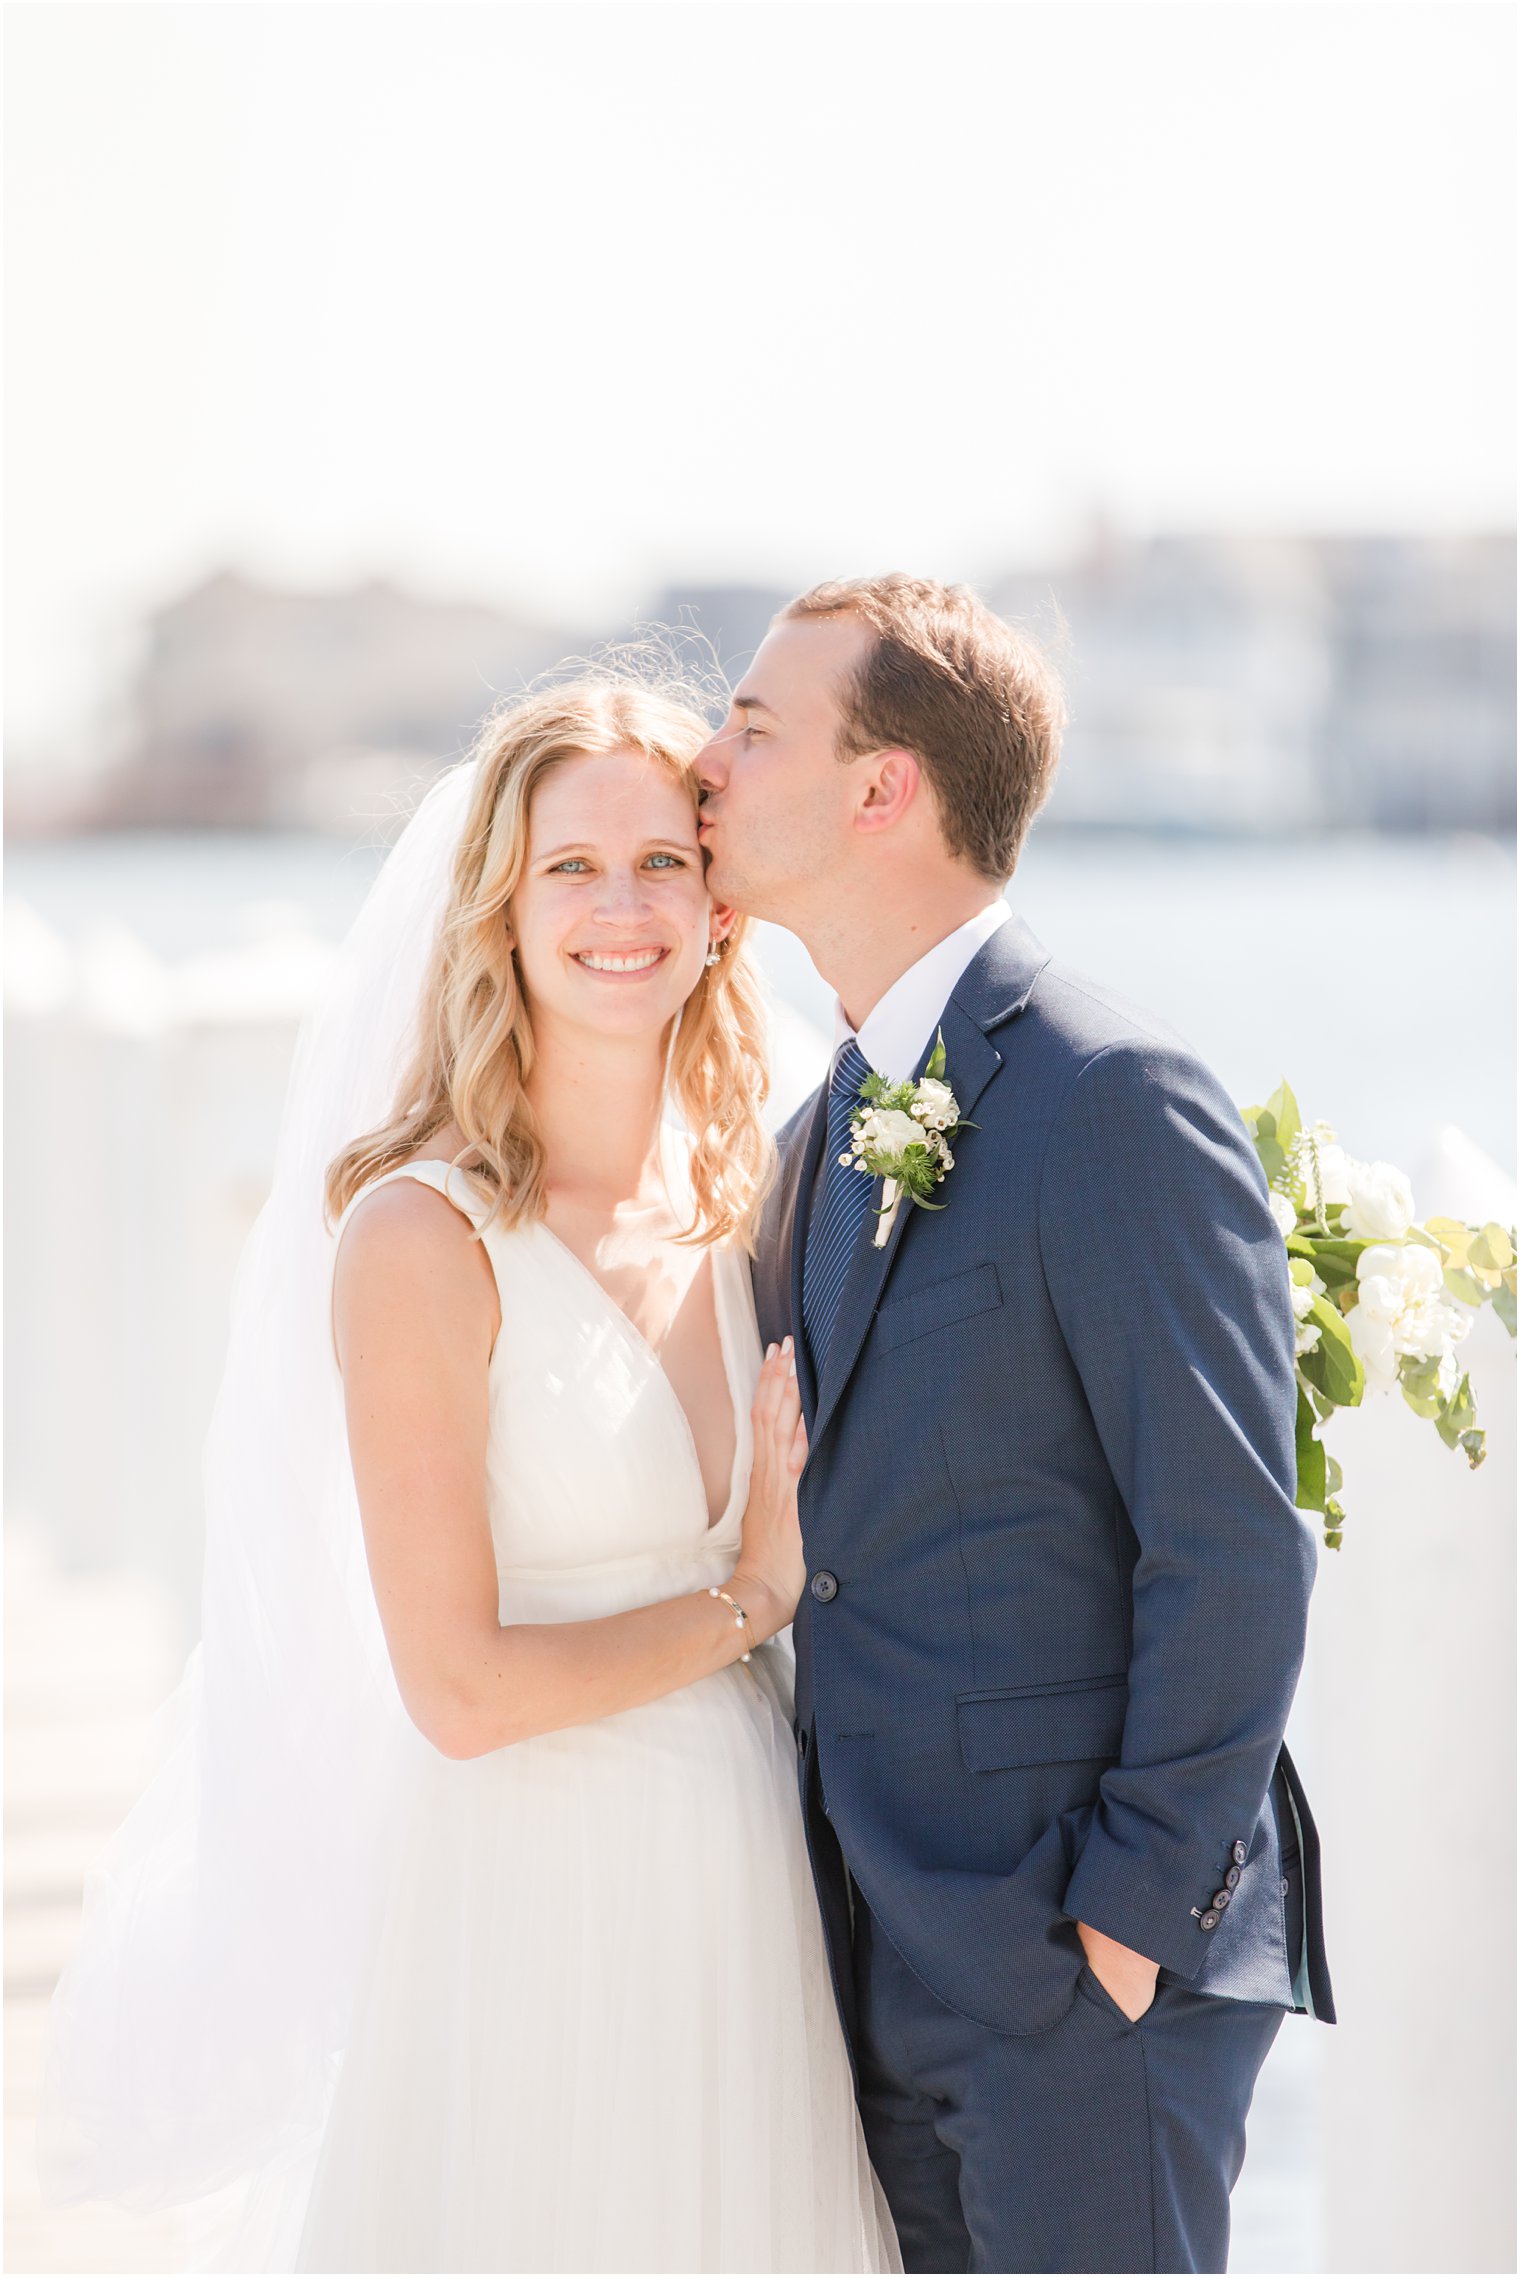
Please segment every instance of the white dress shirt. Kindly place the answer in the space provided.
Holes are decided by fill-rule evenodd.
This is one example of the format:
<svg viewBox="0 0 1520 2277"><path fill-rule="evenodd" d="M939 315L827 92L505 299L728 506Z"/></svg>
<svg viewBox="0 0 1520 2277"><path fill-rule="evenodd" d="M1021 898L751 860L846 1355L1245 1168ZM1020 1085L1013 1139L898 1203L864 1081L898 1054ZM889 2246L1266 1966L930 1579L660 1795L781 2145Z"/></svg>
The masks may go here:
<svg viewBox="0 0 1520 2277"><path fill-rule="evenodd" d="M872 1069L894 1082L911 1079L961 976L977 952L1013 915L1005 900L998 898L931 948L892 984L867 1016L857 1034L836 998L835 1057L842 1042L853 1036Z"/></svg>

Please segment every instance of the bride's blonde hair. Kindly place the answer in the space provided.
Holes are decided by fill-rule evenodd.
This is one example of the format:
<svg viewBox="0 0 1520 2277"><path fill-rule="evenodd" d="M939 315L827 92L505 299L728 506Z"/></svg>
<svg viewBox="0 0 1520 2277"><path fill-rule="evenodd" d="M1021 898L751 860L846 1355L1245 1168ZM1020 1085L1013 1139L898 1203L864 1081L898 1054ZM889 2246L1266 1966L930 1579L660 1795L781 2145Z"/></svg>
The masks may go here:
<svg viewBox="0 0 1520 2277"><path fill-rule="evenodd" d="M453 868L450 894L423 1000L416 1048L388 1123L346 1145L326 1173L326 1207L332 1221L365 1185L406 1160L452 1122L468 1142L454 1160L495 1195L489 1219L513 1226L544 1213L544 1153L525 1088L536 1057L531 1023L504 917L526 861L533 792L551 769L569 760L631 749L687 786L695 808L700 794L693 761L711 732L685 690L594 671L503 704L488 719L467 762L479 770ZM740 918L715 965L705 967L678 1020L668 1079L692 1137L691 1174L696 1216L683 1237L703 1244L735 1235L749 1248L774 1157L760 1114L768 1089L761 993Z"/></svg>

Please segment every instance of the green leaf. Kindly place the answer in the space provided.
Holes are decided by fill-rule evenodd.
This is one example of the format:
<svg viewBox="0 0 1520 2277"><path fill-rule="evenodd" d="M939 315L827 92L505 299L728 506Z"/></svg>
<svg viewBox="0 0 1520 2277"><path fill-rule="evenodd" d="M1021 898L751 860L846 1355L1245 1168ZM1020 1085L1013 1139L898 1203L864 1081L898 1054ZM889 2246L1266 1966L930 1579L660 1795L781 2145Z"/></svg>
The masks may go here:
<svg viewBox="0 0 1520 2277"><path fill-rule="evenodd" d="M1283 1149L1276 1142L1270 1120L1266 1119L1255 1134L1256 1151L1269 1184L1274 1184L1285 1166L1287 1158Z"/></svg>
<svg viewBox="0 0 1520 2277"><path fill-rule="evenodd" d="M1297 1407L1295 1437L1297 1478L1295 1500L1297 1508L1324 1512L1327 1486L1326 1454L1323 1445L1315 1433L1315 1414L1310 1402L1300 1393Z"/></svg>
<svg viewBox="0 0 1520 2277"><path fill-rule="evenodd" d="M1471 1265L1486 1273L1502 1273L1515 1263L1515 1251L1510 1237L1500 1225L1491 1221L1485 1225L1469 1244L1468 1258Z"/></svg>
<svg viewBox="0 0 1520 2277"><path fill-rule="evenodd" d="M1277 1140L1275 1119L1265 1107L1254 1106L1243 1111L1243 1119L1250 1134L1268 1183L1274 1184L1286 1161L1285 1151Z"/></svg>
<svg viewBox="0 0 1520 2277"><path fill-rule="evenodd" d="M1407 1357L1400 1362L1400 1383L1404 1398L1415 1413L1428 1420L1438 1421L1443 1404L1439 1389L1439 1360Z"/></svg>
<svg viewBox="0 0 1520 2277"><path fill-rule="evenodd" d="M1445 1251L1449 1262L1460 1269L1466 1260L1469 1245L1475 1229L1459 1221L1437 1216L1426 1221L1423 1230L1435 1239Z"/></svg>
<svg viewBox="0 0 1520 2277"><path fill-rule="evenodd" d="M1290 1278L1298 1286L1311 1286L1316 1278L1314 1265L1311 1259L1301 1254L1293 1253L1289 1259Z"/></svg>
<svg viewBox="0 0 1520 2277"><path fill-rule="evenodd" d="M1460 1443L1463 1451L1466 1455L1471 1469L1476 1470L1486 1458L1486 1435L1482 1430L1474 1429L1463 1434Z"/></svg>
<svg viewBox="0 0 1520 2277"><path fill-rule="evenodd" d="M937 1031L936 1042L925 1067L924 1073L927 1078L942 1081L946 1064L946 1055L942 1030Z"/></svg>
<svg viewBox="0 0 1520 2277"><path fill-rule="evenodd" d="M1320 1341L1313 1351L1303 1356L1298 1365L1314 1386L1335 1406L1355 1406L1360 1404L1365 1386L1365 1372L1352 1344L1344 1316L1323 1297L1316 1297L1307 1319L1321 1329Z"/></svg>
<svg viewBox="0 0 1520 2277"><path fill-rule="evenodd" d="M1328 1262L1347 1266L1354 1275L1357 1262L1363 1253L1375 1244L1367 1239L1333 1235L1320 1235L1309 1229L1301 1236L1306 1251L1323 1275Z"/></svg>
<svg viewBox="0 0 1520 2277"><path fill-rule="evenodd" d="M1284 1078L1267 1101L1266 1112L1272 1119L1274 1127L1273 1136L1285 1155L1289 1152L1302 1127L1300 1114L1294 1094Z"/></svg>
<svg viewBox="0 0 1520 2277"><path fill-rule="evenodd" d="M1451 1395L1444 1403L1437 1420L1437 1429L1445 1444L1454 1449L1477 1424L1477 1413L1469 1375L1464 1373Z"/></svg>
<svg viewBox="0 0 1520 2277"><path fill-rule="evenodd" d="M1504 1324L1511 1338L1516 1337L1517 1317L1516 1290L1507 1277L1492 1296L1492 1309Z"/></svg>
<svg viewBox="0 0 1520 2277"><path fill-rule="evenodd" d="M1473 1307L1480 1307L1488 1300L1489 1292L1469 1274L1448 1265L1443 1274L1443 1283L1447 1293L1463 1303Z"/></svg>

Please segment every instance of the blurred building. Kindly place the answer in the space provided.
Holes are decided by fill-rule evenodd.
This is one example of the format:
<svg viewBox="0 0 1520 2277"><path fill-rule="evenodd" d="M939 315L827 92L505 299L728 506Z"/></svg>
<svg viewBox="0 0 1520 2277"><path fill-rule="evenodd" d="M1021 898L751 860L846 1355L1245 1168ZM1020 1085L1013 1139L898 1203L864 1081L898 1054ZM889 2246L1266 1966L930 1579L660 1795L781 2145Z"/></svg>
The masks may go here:
<svg viewBox="0 0 1520 2277"><path fill-rule="evenodd" d="M1343 539L1164 537L1128 543L1100 533L1082 558L1055 576L1020 574L993 583L988 600L1052 644L1068 683L1072 716L1051 821L1224 830L1339 826L1508 830L1515 818L1514 543L1508 536Z"/></svg>
<svg viewBox="0 0 1520 2277"><path fill-rule="evenodd" d="M1071 724L1050 814L1052 823L1250 833L1335 827L1508 830L1515 819L1514 542L1507 536L1420 538L1117 537L1100 529L1078 558L1049 573L1013 572L986 585L988 600L1050 644L1070 688ZM127 757L101 780L86 823L355 829L411 804L422 781L462 749L493 700L602 636L525 622L488 606L427 601L383 582L327 594L291 594L222 573L155 614L135 689ZM714 680L738 677L787 594L776 587L686 584L663 591L642 620L674 627L685 662Z"/></svg>
<svg viewBox="0 0 1520 2277"><path fill-rule="evenodd" d="M566 636L486 606L425 600L380 580L333 593L289 593L223 572L154 614L132 704L133 727L127 756L101 783L93 817L97 825L340 827L381 816L400 799L410 806L419 781L465 747L484 712L562 655Z"/></svg>

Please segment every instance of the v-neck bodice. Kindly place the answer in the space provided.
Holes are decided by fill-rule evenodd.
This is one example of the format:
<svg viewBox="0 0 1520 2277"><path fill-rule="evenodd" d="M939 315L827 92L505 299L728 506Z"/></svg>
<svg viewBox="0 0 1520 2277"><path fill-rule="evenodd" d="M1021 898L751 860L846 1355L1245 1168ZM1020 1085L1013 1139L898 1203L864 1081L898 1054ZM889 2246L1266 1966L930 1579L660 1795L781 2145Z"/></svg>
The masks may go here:
<svg viewBox="0 0 1520 2277"><path fill-rule="evenodd" d="M488 1508L506 1619L591 1617L677 1592L689 1567L693 1586L732 1570L751 1464L750 1408L761 1359L746 1260L734 1246L712 1249L713 1296L727 1384L734 1409L735 1441L726 1508L714 1524L690 1420L656 1352L592 1272L546 1225L486 1226L489 1206L478 1184L440 1160L408 1163L362 1190L405 1176L434 1188L482 1230L498 1289L502 1324L491 1355Z"/></svg>
<svg viewBox="0 0 1520 2277"><path fill-rule="evenodd" d="M704 1501L707 1492L696 1428L661 1354L593 1270L546 1222L540 1220L535 1230L561 1253L567 1270L589 1282L588 1301L600 1299L618 1314L631 1338L665 1382L673 1400L680 1409L692 1457L703 1480ZM735 1489L739 1446L739 1428L730 1345L732 1332L727 1330L717 1294L717 1265L712 1263L713 1308L717 1326L723 1377L729 1404L732 1445L722 1508L714 1518L709 1507L710 1527L721 1526L730 1511ZM686 1292L688 1296L704 1266L700 1261Z"/></svg>

